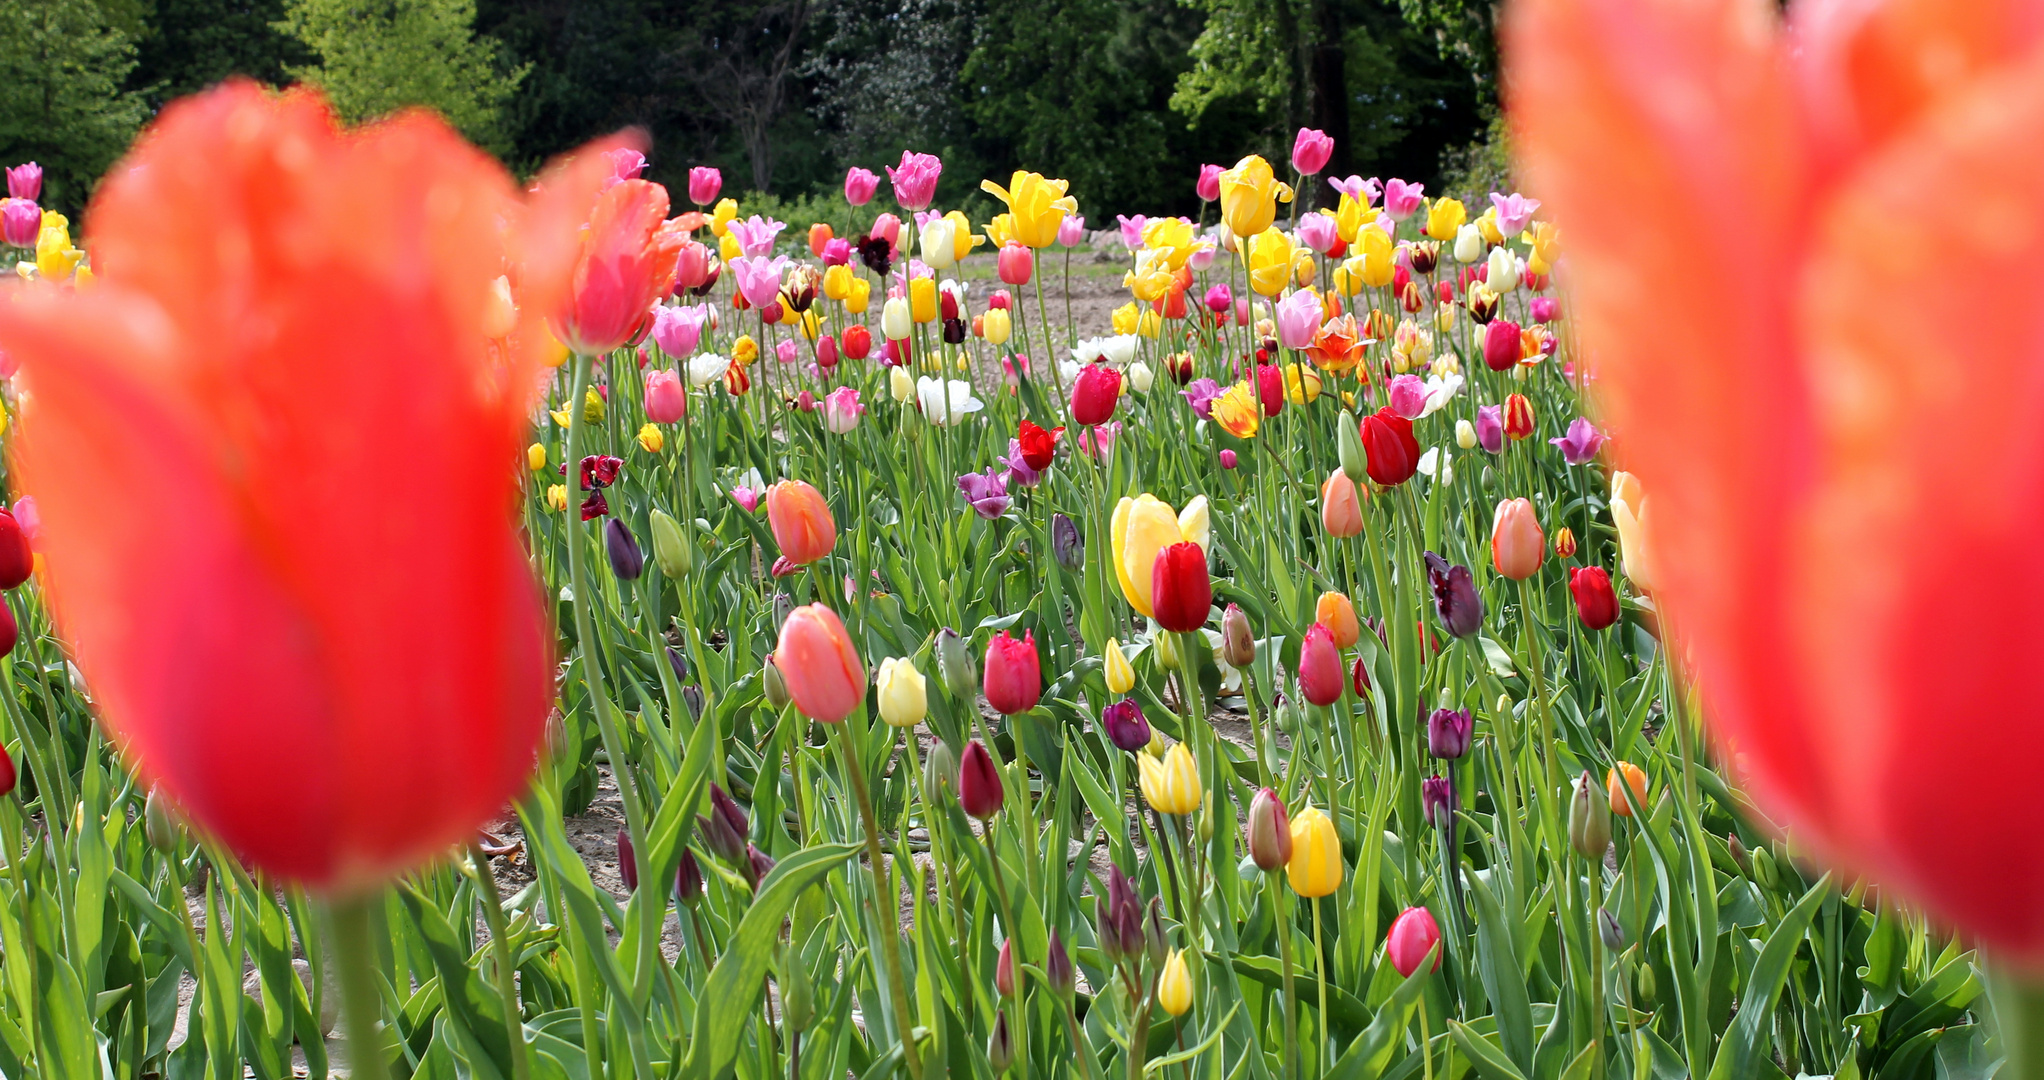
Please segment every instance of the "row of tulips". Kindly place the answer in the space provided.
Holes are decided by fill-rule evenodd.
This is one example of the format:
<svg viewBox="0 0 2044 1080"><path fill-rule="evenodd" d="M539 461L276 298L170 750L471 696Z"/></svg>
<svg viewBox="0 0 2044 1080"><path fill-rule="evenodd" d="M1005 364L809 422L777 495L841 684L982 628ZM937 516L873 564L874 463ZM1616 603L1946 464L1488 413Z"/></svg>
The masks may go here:
<svg viewBox="0 0 2044 1080"><path fill-rule="evenodd" d="M1127 222L1129 301L1107 337L1081 339L1049 318L1051 247L1077 242L1067 184L1026 172L986 187L1008 210L983 226L932 208L940 160L911 152L886 174L903 214L808 230L808 258L698 169L679 215L631 145L590 146L523 193L425 117L337 133L315 99L232 85L175 107L106 185L88 219L89 272L36 266L0 318L0 346L21 363L10 481L38 501L8 606L22 633L1 673L8 751L28 766L0 810L0 1072L41 1076L282 1076L327 1073L334 1004L343 1001L354 1076L607 1077L1465 1077L1985 1075L1999 1049L1973 954L1876 890L1817 871L1706 753L1694 694L1662 645L1648 497L1581 409L1588 373L1554 277L1562 236L1531 199L1499 193L1482 215L1399 180L1332 179L1333 207L1279 213L1327 162L1325 135L1300 132L1290 186L1259 156L1196 178L1217 219ZM563 823L615 810L619 895L602 888ZM846 195L865 208L879 179L854 169Z"/></svg>

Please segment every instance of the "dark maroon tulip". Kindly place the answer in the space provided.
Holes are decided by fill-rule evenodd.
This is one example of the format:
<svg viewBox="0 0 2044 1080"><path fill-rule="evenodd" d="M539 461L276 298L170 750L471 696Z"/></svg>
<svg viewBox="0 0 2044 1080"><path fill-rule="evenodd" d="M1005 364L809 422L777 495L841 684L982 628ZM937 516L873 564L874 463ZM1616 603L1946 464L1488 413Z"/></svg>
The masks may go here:
<svg viewBox="0 0 2044 1080"><path fill-rule="evenodd" d="M1247 819L1247 844L1254 862L1263 871L1273 871L1288 865L1293 851L1288 814L1284 805L1273 789L1266 787L1257 792L1252 800Z"/></svg>
<svg viewBox="0 0 2044 1080"><path fill-rule="evenodd" d="M1139 705L1132 699L1126 699L1107 706L1101 713L1101 722L1109 741L1119 749L1130 752L1136 752L1148 745L1152 736L1151 728Z"/></svg>
<svg viewBox="0 0 2044 1080"><path fill-rule="evenodd" d="M1469 747L1473 725L1473 716L1469 712L1442 708L1435 710L1427 719L1427 729L1429 748L1433 757L1450 760L1458 759L1466 753Z"/></svg>
<svg viewBox="0 0 2044 1080"><path fill-rule="evenodd" d="M619 874L628 891L635 892L638 886L638 871L634 847L627 829L620 828L617 834L617 857Z"/></svg>
<svg viewBox="0 0 2044 1080"><path fill-rule="evenodd" d="M1190 633L1201 629L1207 620L1212 604L1212 588L1205 551L1196 543L1183 542L1165 547L1157 554L1152 567L1152 598L1155 621L1163 630L1179 633Z"/></svg>
<svg viewBox="0 0 2044 1080"><path fill-rule="evenodd" d="M1004 801L1004 790L997 766L988 750L976 739L967 744L960 761L958 792L960 806L971 816L984 820L998 813Z"/></svg>
<svg viewBox="0 0 2044 1080"><path fill-rule="evenodd" d="M1357 699L1367 699L1371 689L1371 681L1366 661L1363 656L1359 655L1351 662L1350 673L1350 685Z"/></svg>
<svg viewBox="0 0 2044 1080"><path fill-rule="evenodd" d="M1298 674L1301 693L1312 705L1329 706L1339 700L1342 692L1342 676L1340 656L1329 627L1317 622L1306 631L1301 647Z"/></svg>
<svg viewBox="0 0 2044 1080"><path fill-rule="evenodd" d="M731 864L740 864L745 860L749 823L746 814L720 786L713 783L710 787L711 812L700 824L705 843L713 854Z"/></svg>
<svg viewBox="0 0 2044 1080"><path fill-rule="evenodd" d="M643 552L627 525L621 519L611 518L605 522L604 531L606 550L614 575L621 580L635 580L643 573L644 559Z"/></svg>
<svg viewBox="0 0 2044 1080"><path fill-rule="evenodd" d="M1438 617L1444 629L1455 637L1465 637L1476 632L1481 624L1483 613L1481 600L1475 589L1470 571L1466 566L1449 564L1439 554L1429 551L1424 556L1431 590Z"/></svg>
<svg viewBox="0 0 2044 1080"><path fill-rule="evenodd" d="M1585 628L1592 631L1598 631L1609 627L1618 620L1619 606L1608 571L1600 566L1571 568L1569 586L1574 598L1578 615Z"/></svg>
<svg viewBox="0 0 2044 1080"><path fill-rule="evenodd" d="M1057 930L1053 929L1050 934L1048 949L1044 970L1047 982L1054 993L1067 998L1073 993L1076 983L1075 969L1069 953Z"/></svg>
<svg viewBox="0 0 2044 1080"><path fill-rule="evenodd" d="M700 865L691 849L684 847L677 871L675 888L677 899L685 904L692 905L698 901L705 891L705 882Z"/></svg>
<svg viewBox="0 0 2044 1080"><path fill-rule="evenodd" d="M755 887L772 871L777 864L776 860L770 857L753 845L748 844L745 851L747 876Z"/></svg>

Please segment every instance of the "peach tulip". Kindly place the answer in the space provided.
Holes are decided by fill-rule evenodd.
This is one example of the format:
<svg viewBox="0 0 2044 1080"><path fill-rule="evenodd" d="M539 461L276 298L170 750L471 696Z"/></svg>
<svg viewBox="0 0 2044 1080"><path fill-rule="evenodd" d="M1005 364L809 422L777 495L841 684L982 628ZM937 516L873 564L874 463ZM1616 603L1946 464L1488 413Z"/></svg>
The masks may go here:
<svg viewBox="0 0 2044 1080"><path fill-rule="evenodd" d="M819 602L792 610L782 627L778 645L773 657L793 703L804 716L824 723L840 723L863 702L867 675L858 652L837 613Z"/></svg>
<svg viewBox="0 0 2044 1080"><path fill-rule="evenodd" d="M1546 543L1535 508L1527 498L1502 500L1495 509L1491 541L1494 567L1501 576L1514 580L1525 580L1538 571L1545 558Z"/></svg>
<svg viewBox="0 0 2044 1080"><path fill-rule="evenodd" d="M826 501L814 487L800 480L784 480L769 487L766 497L770 527L784 557L797 566L812 563L826 556L834 546L836 535L834 518Z"/></svg>
<svg viewBox="0 0 2044 1080"><path fill-rule="evenodd" d="M1344 538L1356 536L1363 532L1364 524L1357 485L1341 470L1336 469L1329 474L1321 489L1321 512L1323 528L1331 538Z"/></svg>

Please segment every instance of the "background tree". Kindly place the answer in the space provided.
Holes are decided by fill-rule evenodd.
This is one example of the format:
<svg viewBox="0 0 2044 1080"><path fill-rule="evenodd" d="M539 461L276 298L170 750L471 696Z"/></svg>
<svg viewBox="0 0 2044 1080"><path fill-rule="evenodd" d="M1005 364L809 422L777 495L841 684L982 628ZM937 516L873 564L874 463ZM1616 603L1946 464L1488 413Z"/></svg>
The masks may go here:
<svg viewBox="0 0 2044 1080"><path fill-rule="evenodd" d="M475 0L288 0L280 28L303 43L317 58L311 63L285 67L291 77L323 87L341 115L353 121L381 115L409 105L433 107L466 136L493 152L511 149L500 122L500 111L527 72L523 66L506 70L497 40L474 35Z"/></svg>
<svg viewBox="0 0 2044 1080"><path fill-rule="evenodd" d="M243 75L274 86L288 83L287 67L311 64L315 57L303 43L277 27L286 14L284 0L155 0L136 41L138 64L127 80L130 88L140 91L153 109L178 97L204 89L234 75Z"/></svg>
<svg viewBox="0 0 2044 1080"><path fill-rule="evenodd" d="M0 0L0 163L36 160L44 167L43 206L74 214L82 207L99 175L123 152L149 111L140 95L124 85L135 64L133 41L94 0Z"/></svg>

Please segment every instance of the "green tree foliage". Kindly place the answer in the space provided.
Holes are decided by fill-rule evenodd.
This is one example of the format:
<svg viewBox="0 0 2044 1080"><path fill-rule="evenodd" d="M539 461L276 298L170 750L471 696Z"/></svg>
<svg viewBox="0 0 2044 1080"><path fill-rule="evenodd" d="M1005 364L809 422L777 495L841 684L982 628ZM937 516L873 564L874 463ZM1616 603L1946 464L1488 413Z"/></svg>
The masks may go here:
<svg viewBox="0 0 2044 1080"><path fill-rule="evenodd" d="M274 86L288 83L287 66L309 64L314 58L305 45L276 26L285 16L285 0L154 0L153 11L138 39L138 64L128 85L143 92L153 107L205 88L236 74Z"/></svg>
<svg viewBox="0 0 2044 1080"><path fill-rule="evenodd" d="M97 178L118 158L148 112L140 96L123 85L135 63L133 42L94 0L0 0L0 164L37 160L45 171L42 203L47 207L75 213L83 204Z"/></svg>
<svg viewBox="0 0 2044 1080"><path fill-rule="evenodd" d="M496 152L510 149L499 116L527 71L522 67L506 70L496 40L475 35L475 0L288 0L280 28L304 43L318 59L312 63L286 67L291 77L323 87L341 115L353 121L382 115L410 105L430 106L471 139Z"/></svg>

